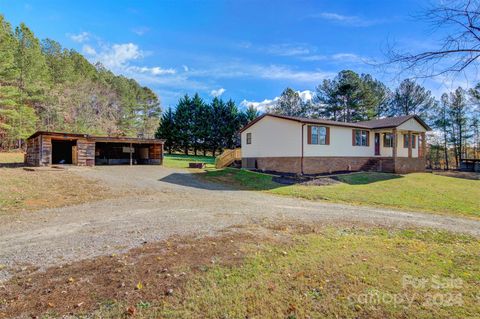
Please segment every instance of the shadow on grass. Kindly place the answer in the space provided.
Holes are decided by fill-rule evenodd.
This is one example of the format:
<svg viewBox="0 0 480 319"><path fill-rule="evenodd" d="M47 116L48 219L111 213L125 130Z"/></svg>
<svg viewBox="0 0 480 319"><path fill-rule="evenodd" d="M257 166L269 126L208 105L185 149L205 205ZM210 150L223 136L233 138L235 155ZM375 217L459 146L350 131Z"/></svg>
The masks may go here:
<svg viewBox="0 0 480 319"><path fill-rule="evenodd" d="M209 190L253 190L257 191L274 189L283 186L285 186L272 181L273 176L264 174L241 170L240 169L226 168L228 169L206 171L195 173L173 173L163 178L159 179L159 181L182 186L191 187Z"/></svg>
<svg viewBox="0 0 480 319"><path fill-rule="evenodd" d="M26 165L23 163L0 163L0 168L16 168L23 167Z"/></svg>
<svg viewBox="0 0 480 319"><path fill-rule="evenodd" d="M158 180L158 181L176 185L186 187L209 190L220 191L232 190L235 188L228 187L230 186L212 182L210 182L204 179L201 175L206 174L206 172L202 173L192 173L194 174L186 173L173 173Z"/></svg>
<svg viewBox="0 0 480 319"><path fill-rule="evenodd" d="M294 185L313 187L325 187L340 182L352 185L358 185L367 184L394 179L403 177L400 175L385 173L375 173L371 172L313 177L278 176L231 168L225 169L211 170L195 173L173 173L159 180L159 181L182 186L210 190L245 190L262 191L275 189L289 185L296 186Z"/></svg>
<svg viewBox="0 0 480 319"><path fill-rule="evenodd" d="M333 176L332 178L344 183L351 185L363 185L368 184L384 181L401 178L404 176L391 173L366 172L365 172L360 173L356 173L352 174L342 175Z"/></svg>

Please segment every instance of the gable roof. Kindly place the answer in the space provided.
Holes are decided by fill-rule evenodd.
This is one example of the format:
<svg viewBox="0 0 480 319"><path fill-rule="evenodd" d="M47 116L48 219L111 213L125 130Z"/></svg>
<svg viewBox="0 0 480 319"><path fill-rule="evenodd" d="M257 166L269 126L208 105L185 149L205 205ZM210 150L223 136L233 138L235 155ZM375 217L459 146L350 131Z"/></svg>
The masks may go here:
<svg viewBox="0 0 480 319"><path fill-rule="evenodd" d="M241 133L262 119L267 116L288 120L295 121L304 124L319 124L335 126L369 129L390 128L397 127L409 120L413 118L417 120L427 131L431 129L426 123L417 116L413 115L394 117L389 117L385 118L353 123L336 121L321 119L316 119L297 117L282 115L267 113L265 113L252 121L242 128L240 131Z"/></svg>
<svg viewBox="0 0 480 319"><path fill-rule="evenodd" d="M428 131L432 129L420 118L416 115L406 115L408 116L388 117L380 119L375 119L367 121L358 122L357 124L365 125L375 129L382 128L390 128L397 127L401 125L411 119L414 119L420 124Z"/></svg>

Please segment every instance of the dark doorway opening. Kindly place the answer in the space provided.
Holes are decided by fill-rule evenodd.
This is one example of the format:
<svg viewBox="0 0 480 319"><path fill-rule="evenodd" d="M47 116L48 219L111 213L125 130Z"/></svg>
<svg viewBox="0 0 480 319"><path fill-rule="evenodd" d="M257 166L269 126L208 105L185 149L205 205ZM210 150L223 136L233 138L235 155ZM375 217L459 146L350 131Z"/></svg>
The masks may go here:
<svg viewBox="0 0 480 319"><path fill-rule="evenodd" d="M96 142L95 151L95 165L129 165L131 161L132 165L143 164L155 164L156 162L154 159L150 158L150 154L149 150L150 146L149 144L132 144L130 149L130 143L116 143Z"/></svg>
<svg viewBox="0 0 480 319"><path fill-rule="evenodd" d="M375 133L374 139L375 143L375 155L380 155L380 133Z"/></svg>
<svg viewBox="0 0 480 319"><path fill-rule="evenodd" d="M73 152L76 145L76 141L64 140L51 140L52 148L52 164L73 164Z"/></svg>

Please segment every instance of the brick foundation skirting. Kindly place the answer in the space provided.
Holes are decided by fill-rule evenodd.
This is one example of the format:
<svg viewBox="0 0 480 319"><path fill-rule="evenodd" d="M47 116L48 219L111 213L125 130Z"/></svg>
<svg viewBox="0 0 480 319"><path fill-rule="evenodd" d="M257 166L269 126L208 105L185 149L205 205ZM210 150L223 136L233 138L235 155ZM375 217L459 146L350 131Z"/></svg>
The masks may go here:
<svg viewBox="0 0 480 319"><path fill-rule="evenodd" d="M425 159L417 158L397 158L395 163L393 158L371 157L305 157L303 164L303 174L317 174L332 173L342 171L372 171L402 173L418 172L425 171ZM262 157L260 158L242 158L242 165L243 168L286 173L290 173L301 174L301 157Z"/></svg>

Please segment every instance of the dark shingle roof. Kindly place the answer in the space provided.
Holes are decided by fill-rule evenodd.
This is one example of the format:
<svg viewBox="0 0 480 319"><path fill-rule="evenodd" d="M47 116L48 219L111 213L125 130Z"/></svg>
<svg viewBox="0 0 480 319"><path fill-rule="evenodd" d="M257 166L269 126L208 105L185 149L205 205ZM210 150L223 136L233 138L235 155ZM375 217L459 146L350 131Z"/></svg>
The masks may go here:
<svg viewBox="0 0 480 319"><path fill-rule="evenodd" d="M432 129L422 120L418 116L414 115L403 116L395 117L389 117L385 118L353 123L345 122L334 121L322 119L316 119L297 117L281 115L275 114L265 113L254 120L241 129L241 133L242 132L253 125L264 117L269 116L289 120L296 121L301 123L312 124L320 124L336 126L370 129L389 128L397 127L409 120L413 118L417 120L427 131Z"/></svg>
<svg viewBox="0 0 480 319"><path fill-rule="evenodd" d="M359 122L356 124L360 124L368 126L372 128L378 129L381 128L390 128L397 127L409 120L411 119L415 119L427 130L431 130L431 128L420 118L416 115L406 115L408 116L388 117L380 119L375 119L367 121Z"/></svg>

